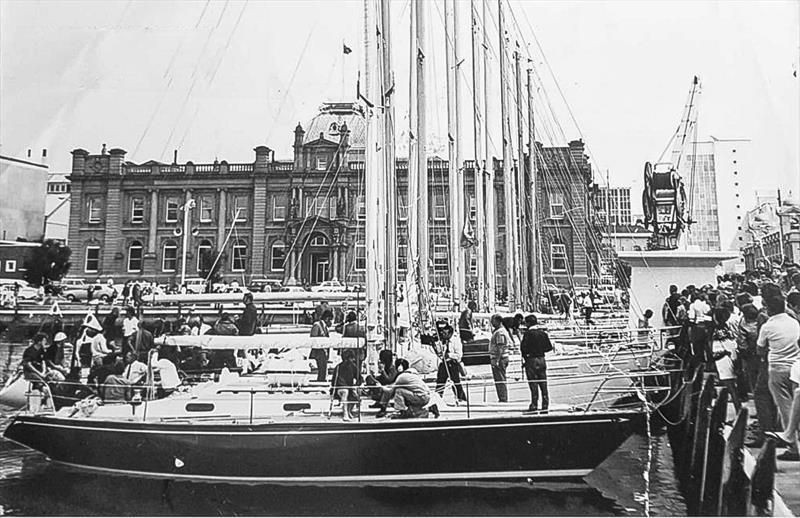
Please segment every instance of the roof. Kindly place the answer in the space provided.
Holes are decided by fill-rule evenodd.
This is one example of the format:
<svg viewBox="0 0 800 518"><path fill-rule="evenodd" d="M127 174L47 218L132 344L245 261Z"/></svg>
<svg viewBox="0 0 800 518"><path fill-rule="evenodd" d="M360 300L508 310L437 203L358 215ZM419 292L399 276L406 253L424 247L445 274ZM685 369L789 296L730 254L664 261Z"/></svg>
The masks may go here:
<svg viewBox="0 0 800 518"><path fill-rule="evenodd" d="M71 183L68 175L64 173L52 172L48 176L48 183Z"/></svg>
<svg viewBox="0 0 800 518"><path fill-rule="evenodd" d="M612 224L607 226L601 224L601 230L603 233L614 234L641 234L644 236L650 235L652 231L640 225Z"/></svg>
<svg viewBox="0 0 800 518"><path fill-rule="evenodd" d="M321 133L324 139L338 145L340 139L339 129L344 122L350 131L349 144L351 149L365 148L366 130L366 121L362 110L357 104L347 103L324 103L320 111L310 122L305 130L305 135L303 141L304 145L319 140Z"/></svg>

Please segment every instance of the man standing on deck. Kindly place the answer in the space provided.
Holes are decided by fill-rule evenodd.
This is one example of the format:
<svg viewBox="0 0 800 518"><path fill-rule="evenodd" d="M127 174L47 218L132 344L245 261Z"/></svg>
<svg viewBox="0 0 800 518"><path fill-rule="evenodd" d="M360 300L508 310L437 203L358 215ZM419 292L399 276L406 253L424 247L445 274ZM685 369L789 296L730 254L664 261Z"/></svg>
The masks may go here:
<svg viewBox="0 0 800 518"><path fill-rule="evenodd" d="M313 324L310 334L311 337L329 337L329 328L332 323L333 317L333 313L329 308L322 312L320 319ZM318 369L317 382L325 382L327 378L327 373L328 353L327 349L319 348L313 348L310 353L309 357L315 360Z"/></svg>
<svg viewBox="0 0 800 518"><path fill-rule="evenodd" d="M467 342L472 342L474 339L474 333L473 312L477 309L477 305L474 300L470 300L466 308L461 313L458 321L459 335L462 343Z"/></svg>
<svg viewBox="0 0 800 518"><path fill-rule="evenodd" d="M503 403L508 401L506 380L507 380L506 372L509 362L509 348L511 344L511 338L503 323L503 316L496 314L491 317L491 323L493 331L489 347L490 362L499 402Z"/></svg>
<svg viewBox="0 0 800 518"><path fill-rule="evenodd" d="M537 328L538 322L535 315L531 314L524 319L527 329L523 337L521 345L521 354L524 368L531 394L531 403L528 411L538 411L539 392L541 392L542 405L541 410L547 412L549 405L549 400L547 384L547 376L545 354L553 349L552 344L547 333Z"/></svg>
<svg viewBox="0 0 800 518"><path fill-rule="evenodd" d="M442 344L442 360L438 368L436 384L436 391L439 395L443 394L448 378L453 382L456 397L460 401L466 401L466 395L462 386L460 378L460 363L463 349L461 343L454 335L452 326L446 320L439 320L436 325L440 343Z"/></svg>
<svg viewBox="0 0 800 518"><path fill-rule="evenodd" d="M257 309L253 302L253 297L252 293L245 293L243 300L245 307L243 313L238 320L237 325L239 332L239 336L252 336L255 332L257 321Z"/></svg>

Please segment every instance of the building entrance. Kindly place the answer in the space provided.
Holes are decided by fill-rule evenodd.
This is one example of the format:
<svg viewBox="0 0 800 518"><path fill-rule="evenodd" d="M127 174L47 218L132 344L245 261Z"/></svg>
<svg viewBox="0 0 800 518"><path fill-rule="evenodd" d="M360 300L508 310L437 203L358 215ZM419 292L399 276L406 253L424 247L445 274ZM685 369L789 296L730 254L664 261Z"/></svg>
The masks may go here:
<svg viewBox="0 0 800 518"><path fill-rule="evenodd" d="M330 265L329 260L329 255L326 251L325 253L311 253L311 285L319 284L326 280L329 280Z"/></svg>

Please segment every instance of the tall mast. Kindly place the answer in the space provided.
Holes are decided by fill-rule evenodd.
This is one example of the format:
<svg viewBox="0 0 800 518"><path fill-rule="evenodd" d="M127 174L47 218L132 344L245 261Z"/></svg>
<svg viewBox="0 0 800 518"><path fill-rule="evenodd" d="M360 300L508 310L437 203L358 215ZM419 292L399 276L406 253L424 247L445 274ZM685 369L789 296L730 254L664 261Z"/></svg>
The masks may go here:
<svg viewBox="0 0 800 518"><path fill-rule="evenodd" d="M533 312L537 311L540 291L539 274L538 240L537 229L538 225L537 218L537 174L534 109L532 91L532 68L527 68L527 77L528 119L528 164L529 180L527 201L528 205L528 235L529 239L527 253L529 264L530 286L530 299Z"/></svg>
<svg viewBox="0 0 800 518"><path fill-rule="evenodd" d="M386 178L384 199L386 209L385 284L385 318L387 342L392 349L397 345L397 252L398 248L397 229L397 186L395 142L394 78L391 51L391 17L389 0L380 0L380 27L379 47L381 55L383 84L382 85L382 96L384 131L383 135L384 139L383 146Z"/></svg>
<svg viewBox="0 0 800 518"><path fill-rule="evenodd" d="M510 120L508 114L508 82L505 60L506 48L502 0L498 0L499 44L498 49L500 68L502 145L503 143L503 176L505 219L505 243L507 302L509 311L515 311L517 300L517 286L514 281L515 275L515 256L516 252L514 240L514 228L516 224L513 215L514 195L514 179L511 166L510 135Z"/></svg>
<svg viewBox="0 0 800 518"><path fill-rule="evenodd" d="M517 121L517 148L518 156L516 172L516 191L513 204L516 238L515 243L517 267L515 271L515 281L519 289L519 302L522 307L529 305L528 264L525 251L526 247L526 210L527 204L523 204L525 189L525 160L523 130L523 115L524 103L522 95L522 86L519 47L514 53L515 63L515 86Z"/></svg>
<svg viewBox="0 0 800 518"><path fill-rule="evenodd" d="M488 0L482 0L482 34L483 38L482 49L484 75L483 73L484 86L483 119L485 124L484 143L483 171L486 188L486 209L485 213L486 223L486 243L485 247L486 261L486 297L487 305L485 309L493 311L496 304L496 260L495 249L497 244L496 235L496 225L497 219L495 199L494 174L494 164L489 145L489 78L490 74L488 64L490 43L487 28L487 23L490 18Z"/></svg>
<svg viewBox="0 0 800 518"><path fill-rule="evenodd" d="M383 320L380 301L382 293L381 287L384 279L383 264L384 258L381 254L380 240L384 221L380 214L385 208L380 204L381 192L384 187L385 172L382 151L382 116L380 110L380 68L377 53L377 34L376 0L364 0L365 15L364 22L364 97L372 107L365 103L366 127L365 170L364 176L366 221L365 226L366 262L366 292L367 336L370 343L382 337Z"/></svg>
<svg viewBox="0 0 800 518"><path fill-rule="evenodd" d="M445 0L445 37L447 105L448 153L448 181L450 216L450 283L454 306L458 307L461 293L460 280L462 276L461 267L460 234L461 226L458 195L458 183L457 138L456 115L457 110L456 101L456 84L454 33L454 6L451 0Z"/></svg>
<svg viewBox="0 0 800 518"><path fill-rule="evenodd" d="M426 294L430 287L428 268L429 263L428 206L429 201L428 174L426 144L427 135L426 128L426 104L425 65L426 52L425 23L425 2L421 0L414 0L416 7L415 15L416 23L416 86L417 122L416 126L417 148L417 188L418 198L416 202L418 227L416 232L418 259L419 310L422 321L423 327L430 323L423 317L427 312Z"/></svg>
<svg viewBox="0 0 800 518"><path fill-rule="evenodd" d="M408 235L407 240L408 260L407 269L412 272L417 259L416 244L416 237L419 226L417 218L416 204L418 203L419 194L417 188L417 167L419 150L417 144L416 77L416 58L417 54L416 33L416 12L417 6L415 1L411 1L409 9L409 25L410 29L409 44L409 94L408 115L409 121L408 134L407 186L408 190L407 202L407 217Z"/></svg>
<svg viewBox="0 0 800 518"><path fill-rule="evenodd" d="M453 71L455 96L455 156L457 180L456 198L458 205L458 224L457 232L459 243L462 229L465 222L465 199L463 164L463 135L461 115L462 110L460 66L462 62L459 34L459 4L458 0L453 0L453 25L454 67ZM460 271L457 277L457 292L454 300L456 304L466 296L465 287L469 264L468 257L468 250L463 248L457 249L460 259Z"/></svg>
<svg viewBox="0 0 800 518"><path fill-rule="evenodd" d="M485 123L483 119L482 76L479 35L478 12L475 4L476 0L470 0L471 13L472 69L473 109L474 143L474 163L473 170L474 176L476 215L475 220L475 234L478 245L475 249L477 268L477 302L482 311L486 305L485 280L486 273L485 258L488 244L484 238L485 213L484 198L484 176L481 164L483 157L483 144Z"/></svg>

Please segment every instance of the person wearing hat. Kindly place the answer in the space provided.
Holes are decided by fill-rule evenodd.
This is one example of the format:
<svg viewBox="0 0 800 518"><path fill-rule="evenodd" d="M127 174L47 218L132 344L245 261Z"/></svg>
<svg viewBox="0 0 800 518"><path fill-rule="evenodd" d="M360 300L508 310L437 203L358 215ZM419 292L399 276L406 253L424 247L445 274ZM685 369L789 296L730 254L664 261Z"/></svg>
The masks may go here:
<svg viewBox="0 0 800 518"><path fill-rule="evenodd" d="M45 350L45 362L48 367L63 374L66 378L70 372L71 359L74 352L74 347L71 343L67 342L67 335L62 332L58 332L54 337L53 342L50 347Z"/></svg>
<svg viewBox="0 0 800 518"><path fill-rule="evenodd" d="M541 393L542 411L547 411L549 406L549 398L547 384L547 370L545 358L545 354L553 350L553 346L547 333L543 330L537 328L538 322L536 315L530 314L525 317L526 329L520 347L524 370L527 378L531 395L531 403L528 411L538 411L539 392Z"/></svg>
<svg viewBox="0 0 800 518"><path fill-rule="evenodd" d="M439 320L436 325L439 338L442 348L442 360L437 371L436 391L440 396L443 394L448 378L453 381L455 394L459 401L466 401L466 395L461 384L460 375L460 363L463 352L462 344L458 338L454 336L454 331L452 326L445 320Z"/></svg>

